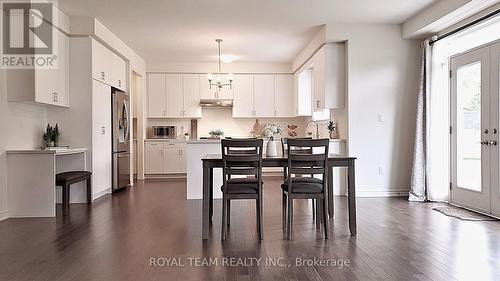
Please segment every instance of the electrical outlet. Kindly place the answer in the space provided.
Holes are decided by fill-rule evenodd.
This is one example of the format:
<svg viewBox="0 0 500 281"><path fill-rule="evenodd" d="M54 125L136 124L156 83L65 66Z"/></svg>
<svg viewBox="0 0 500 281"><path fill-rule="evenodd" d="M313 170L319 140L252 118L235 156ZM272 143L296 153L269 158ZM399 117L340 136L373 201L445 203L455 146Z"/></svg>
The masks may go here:
<svg viewBox="0 0 500 281"><path fill-rule="evenodd" d="M384 170L382 166L379 166L378 170L379 174L380 175L384 175Z"/></svg>

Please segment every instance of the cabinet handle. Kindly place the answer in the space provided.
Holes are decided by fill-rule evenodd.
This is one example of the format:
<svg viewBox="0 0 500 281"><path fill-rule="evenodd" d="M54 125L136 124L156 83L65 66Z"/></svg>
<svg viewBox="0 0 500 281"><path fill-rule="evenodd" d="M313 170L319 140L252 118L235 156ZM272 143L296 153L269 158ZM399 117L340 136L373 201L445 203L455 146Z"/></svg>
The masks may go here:
<svg viewBox="0 0 500 281"><path fill-rule="evenodd" d="M119 78L118 83L118 87L122 88L121 87L121 80Z"/></svg>
<svg viewBox="0 0 500 281"><path fill-rule="evenodd" d="M163 149L160 150L160 155L163 155Z"/></svg>
<svg viewBox="0 0 500 281"><path fill-rule="evenodd" d="M55 102L58 102L58 94L59 93L55 92Z"/></svg>
<svg viewBox="0 0 500 281"><path fill-rule="evenodd" d="M320 107L320 102L318 99L316 102L316 108L319 109Z"/></svg>
<svg viewBox="0 0 500 281"><path fill-rule="evenodd" d="M106 131L106 130L105 126L101 126L101 135L105 135Z"/></svg>
<svg viewBox="0 0 500 281"><path fill-rule="evenodd" d="M101 72L101 79L104 80L105 80L105 72Z"/></svg>

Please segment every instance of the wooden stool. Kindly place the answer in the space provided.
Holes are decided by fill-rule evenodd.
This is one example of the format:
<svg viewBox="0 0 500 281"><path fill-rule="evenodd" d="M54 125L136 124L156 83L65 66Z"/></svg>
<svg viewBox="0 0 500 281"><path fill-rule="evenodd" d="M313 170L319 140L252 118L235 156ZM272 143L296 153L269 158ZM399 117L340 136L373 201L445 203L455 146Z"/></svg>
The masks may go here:
<svg viewBox="0 0 500 281"><path fill-rule="evenodd" d="M87 191L87 202L90 204L92 200L91 175L93 173L86 171L70 171L56 174L56 186L62 186L62 204L63 216L66 216L69 207L70 195L70 185L76 183L83 181L86 181Z"/></svg>

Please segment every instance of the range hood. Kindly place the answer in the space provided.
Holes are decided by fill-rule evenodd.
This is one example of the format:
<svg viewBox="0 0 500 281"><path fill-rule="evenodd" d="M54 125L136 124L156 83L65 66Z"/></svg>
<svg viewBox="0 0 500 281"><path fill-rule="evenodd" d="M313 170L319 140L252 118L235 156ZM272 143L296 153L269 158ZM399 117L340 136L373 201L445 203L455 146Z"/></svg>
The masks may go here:
<svg viewBox="0 0 500 281"><path fill-rule="evenodd" d="M231 108L233 105L233 100L231 99L202 99L200 100L200 104L202 107L219 108Z"/></svg>

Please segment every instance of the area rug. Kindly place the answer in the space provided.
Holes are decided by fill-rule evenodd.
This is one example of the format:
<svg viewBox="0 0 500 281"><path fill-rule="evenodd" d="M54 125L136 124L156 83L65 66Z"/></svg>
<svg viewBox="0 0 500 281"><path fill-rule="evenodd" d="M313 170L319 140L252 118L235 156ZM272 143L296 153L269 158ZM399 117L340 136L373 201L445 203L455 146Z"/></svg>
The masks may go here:
<svg viewBox="0 0 500 281"><path fill-rule="evenodd" d="M471 211L461 208L453 206L445 206L441 207L436 207L432 209L436 211L437 211L447 216L454 217L462 220L469 221L495 221L498 219L491 217L487 216Z"/></svg>

